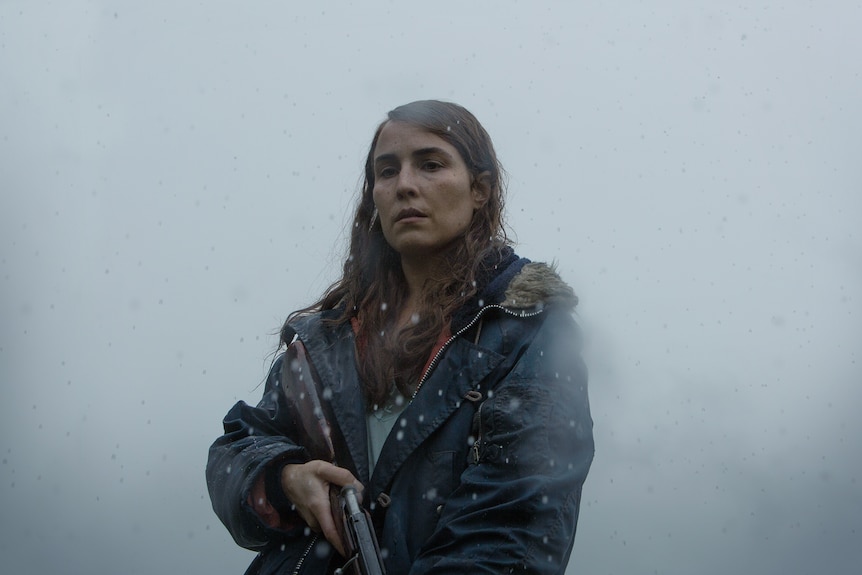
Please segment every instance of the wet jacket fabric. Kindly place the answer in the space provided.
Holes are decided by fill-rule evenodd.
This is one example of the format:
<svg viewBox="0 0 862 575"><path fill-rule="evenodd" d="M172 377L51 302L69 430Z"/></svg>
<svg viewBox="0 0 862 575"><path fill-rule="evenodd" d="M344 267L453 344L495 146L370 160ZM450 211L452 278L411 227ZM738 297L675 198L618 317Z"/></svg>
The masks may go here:
<svg viewBox="0 0 862 575"><path fill-rule="evenodd" d="M451 337L434 358L416 393L387 438L373 473L369 475L366 433L366 409L355 364L355 338L349 323L325 324L323 320L340 315L333 309L292 320L284 335L301 339L318 374L342 444L338 464L349 469L365 486L364 505L369 507L388 574L527 573L564 574L573 543L582 489L594 452L585 367L580 355L580 335L571 313L578 299L550 267L522 259L509 252L481 278L480 292L452 318ZM255 408L239 401L224 418L225 433L210 448L206 477L214 510L239 545L260 552L247 572L256 574L325 573L340 565L323 537L310 532L295 512L280 504L287 521L278 528L269 527L253 510L249 495L262 474L274 477L282 462L305 462L310 457L296 439L280 387L281 356L272 366L261 401Z"/></svg>

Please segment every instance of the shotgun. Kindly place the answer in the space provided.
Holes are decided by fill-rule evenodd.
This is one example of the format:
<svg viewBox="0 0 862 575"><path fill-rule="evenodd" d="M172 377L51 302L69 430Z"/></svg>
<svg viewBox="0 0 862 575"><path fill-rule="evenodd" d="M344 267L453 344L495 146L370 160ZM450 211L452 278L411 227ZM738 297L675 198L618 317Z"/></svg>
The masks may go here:
<svg viewBox="0 0 862 575"><path fill-rule="evenodd" d="M328 403L321 400L323 395L319 379L300 340L296 337L287 348L283 362L281 382L291 413L291 418L302 436L300 441L313 459L325 460L337 465L336 445L343 445L343 441L333 441L332 428L329 422L332 418ZM350 567L355 575L386 575L369 512L359 505L355 486L349 485L342 488L331 487L330 499L333 503L333 516L347 554L347 561L342 568L336 570L336 575L342 575Z"/></svg>
<svg viewBox="0 0 862 575"><path fill-rule="evenodd" d="M344 532L345 548L351 556L342 568L335 571L335 575L341 575L347 567L352 565L355 573L359 575L385 575L385 570L382 562L376 537L367 511L359 505L355 487L350 484L341 489L339 500L342 510Z"/></svg>

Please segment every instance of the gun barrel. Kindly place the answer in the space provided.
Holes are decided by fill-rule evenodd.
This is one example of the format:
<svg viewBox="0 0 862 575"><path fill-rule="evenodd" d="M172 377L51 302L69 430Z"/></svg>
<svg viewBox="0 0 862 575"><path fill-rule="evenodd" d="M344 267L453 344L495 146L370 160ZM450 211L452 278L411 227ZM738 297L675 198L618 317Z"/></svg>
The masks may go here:
<svg viewBox="0 0 862 575"><path fill-rule="evenodd" d="M385 570L381 561L375 536L369 518L359 504L355 487L350 485L342 488L341 495L345 511L346 526L357 552L358 566L361 575L385 575Z"/></svg>

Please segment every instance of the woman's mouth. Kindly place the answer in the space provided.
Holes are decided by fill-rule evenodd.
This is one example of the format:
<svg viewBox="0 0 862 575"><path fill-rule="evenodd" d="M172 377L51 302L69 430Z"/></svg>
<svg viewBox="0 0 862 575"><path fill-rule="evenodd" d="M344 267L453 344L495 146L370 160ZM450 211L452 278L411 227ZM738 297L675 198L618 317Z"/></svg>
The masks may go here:
<svg viewBox="0 0 862 575"><path fill-rule="evenodd" d="M395 222L412 219L423 218L427 217L426 214L415 208L404 208L396 215Z"/></svg>

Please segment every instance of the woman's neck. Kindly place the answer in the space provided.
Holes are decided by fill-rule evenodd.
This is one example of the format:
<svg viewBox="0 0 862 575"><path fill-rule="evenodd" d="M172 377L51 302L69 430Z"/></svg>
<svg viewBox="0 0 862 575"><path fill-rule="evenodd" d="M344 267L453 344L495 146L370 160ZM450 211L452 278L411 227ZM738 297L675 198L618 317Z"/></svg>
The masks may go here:
<svg viewBox="0 0 862 575"><path fill-rule="evenodd" d="M400 309L398 310L397 325L399 329L415 324L421 310L421 287L409 286L407 296L401 305Z"/></svg>
<svg viewBox="0 0 862 575"><path fill-rule="evenodd" d="M427 281L434 276L434 273L440 262L438 258L429 257L424 259L420 258L402 258L402 268L407 286L407 296L403 302L401 308L398 312L398 327L405 327L416 321L414 315L420 313L422 306L422 295Z"/></svg>

